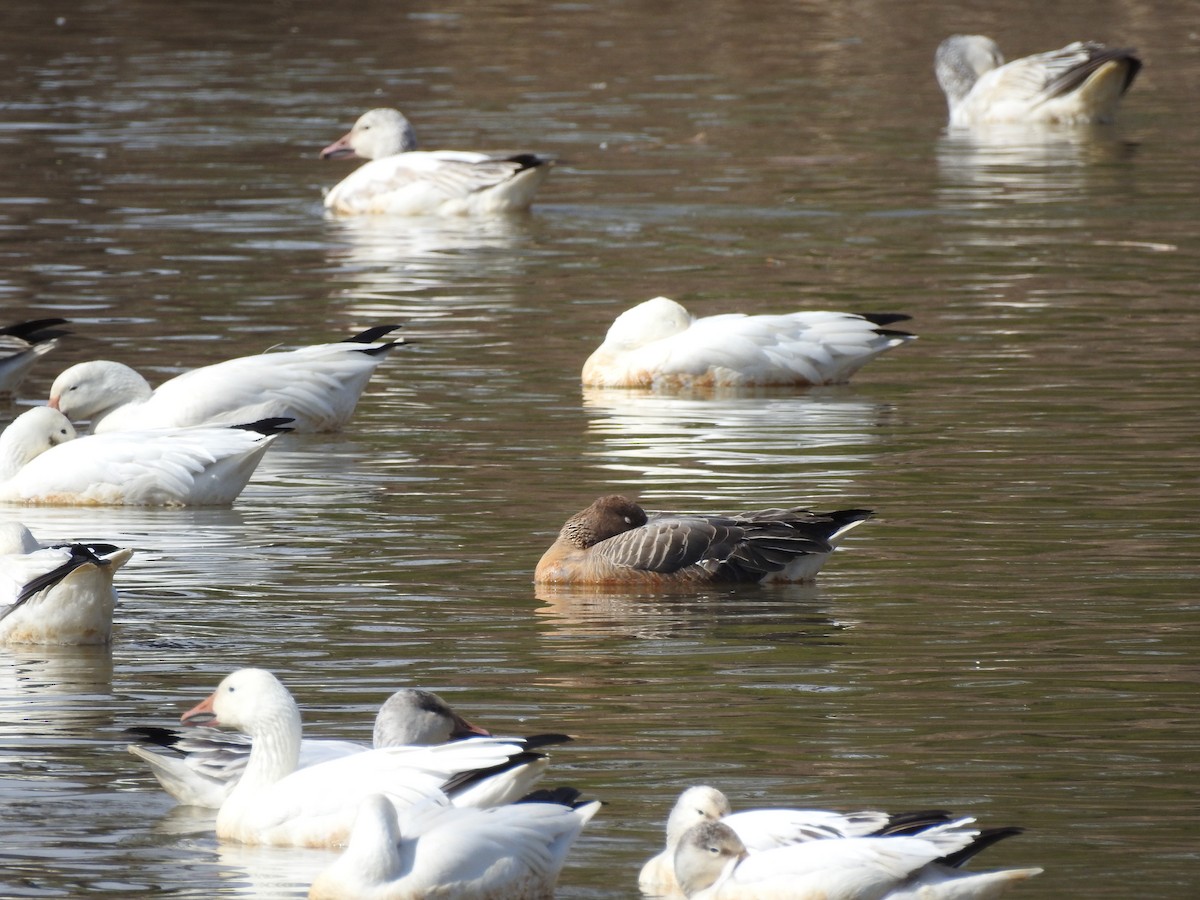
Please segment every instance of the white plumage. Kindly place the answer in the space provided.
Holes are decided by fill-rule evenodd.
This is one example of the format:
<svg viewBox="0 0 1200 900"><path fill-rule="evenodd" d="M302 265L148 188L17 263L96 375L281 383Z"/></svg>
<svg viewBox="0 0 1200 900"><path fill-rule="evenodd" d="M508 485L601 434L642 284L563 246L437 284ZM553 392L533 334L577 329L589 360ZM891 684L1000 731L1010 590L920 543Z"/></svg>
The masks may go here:
<svg viewBox="0 0 1200 900"><path fill-rule="evenodd" d="M133 550L103 545L72 544L42 548L27 528L18 523L0 524L0 643L75 644L102 644L111 641L113 616L118 597L113 584L115 572L133 556Z"/></svg>
<svg viewBox="0 0 1200 900"><path fill-rule="evenodd" d="M148 506L229 505L241 493L266 450L278 434L288 429L274 419L238 427L209 426L102 434L75 438L75 430L63 414L48 407L36 407L17 417L0 435L0 502L77 506Z"/></svg>
<svg viewBox="0 0 1200 900"><path fill-rule="evenodd" d="M601 806L597 801L573 807L548 803L523 803L485 810L439 806L431 803L400 813L381 795L368 796L359 810L345 853L315 879L308 896L314 900L425 900L434 896L443 900L546 900L551 897L568 852L584 827Z"/></svg>
<svg viewBox="0 0 1200 900"><path fill-rule="evenodd" d="M254 742L247 735L201 726L193 726L185 729L143 728L128 729L156 747L128 744L129 752L146 762L163 788L181 804L218 809L229 795L246 768ZM392 694L379 710L374 725L373 747L420 746L435 745L470 735L489 735L486 731L466 721L435 694L417 689L403 689ZM303 768L371 749L368 745L352 741L321 738L301 738L297 768Z"/></svg>
<svg viewBox="0 0 1200 900"><path fill-rule="evenodd" d="M602 345L585 362L582 373L583 385L596 387L685 388L736 387L763 385L819 385L845 382L869 360L913 338L911 334L887 329L881 325L908 318L902 315L864 316L850 313L814 311L777 315L724 314L696 319L680 304L665 297L652 298L617 316Z"/></svg>
<svg viewBox="0 0 1200 900"><path fill-rule="evenodd" d="M75 421L90 419L94 433L126 430L222 424L233 425L269 418L292 418L295 432L337 431L346 424L375 369L399 342L383 338L397 326L379 326L344 341L232 359L184 373L153 389L144 378L126 364L104 360L80 363L62 372L52 385L48 404Z"/></svg>
<svg viewBox="0 0 1200 900"><path fill-rule="evenodd" d="M935 54L935 73L949 106L949 125L954 128L1006 124L1078 125L1112 121L1122 95L1128 90L1142 65L1132 49L1111 48L1095 42L1075 42L1057 50L1032 55L1006 63L996 42L983 35L954 35L941 42Z"/></svg>
<svg viewBox="0 0 1200 900"><path fill-rule="evenodd" d="M398 110L380 107L364 113L346 135L320 152L323 159L356 158L369 160L327 192L323 203L329 209L342 214L383 214L407 216L485 215L526 210L550 169L552 160L525 153L501 159L473 151L419 151L413 126Z"/></svg>
<svg viewBox="0 0 1200 900"><path fill-rule="evenodd" d="M523 748L503 739L483 737L431 747L374 749L297 770L301 736L300 714L292 696L274 676L262 669L241 669L226 677L212 695L182 716L183 723L198 719L243 730L254 742L244 773L219 810L216 825L218 837L250 844L326 847L345 845L359 804L370 794L382 793L400 809L422 802L448 803L439 787L458 773L503 764Z"/></svg>
<svg viewBox="0 0 1200 900"><path fill-rule="evenodd" d="M816 839L873 835L886 829L893 820L889 813L877 811L860 811L847 813L819 810L775 808L732 812L729 801L722 792L710 786L702 785L689 788L680 795L667 820L665 849L646 862L639 875L639 887L645 892L661 897L682 897L675 875L674 855L684 834L697 824L720 821L731 827L748 851L756 852Z"/></svg>
<svg viewBox="0 0 1200 900"><path fill-rule="evenodd" d="M966 819L933 828L914 836L832 838L794 844L749 854L734 830L721 821L696 825L684 834L675 855L675 874L688 900L916 900L985 900L998 896L1014 884L1041 872L1037 868L977 873L960 871L937 861L967 852L980 833L965 827L973 820Z"/></svg>

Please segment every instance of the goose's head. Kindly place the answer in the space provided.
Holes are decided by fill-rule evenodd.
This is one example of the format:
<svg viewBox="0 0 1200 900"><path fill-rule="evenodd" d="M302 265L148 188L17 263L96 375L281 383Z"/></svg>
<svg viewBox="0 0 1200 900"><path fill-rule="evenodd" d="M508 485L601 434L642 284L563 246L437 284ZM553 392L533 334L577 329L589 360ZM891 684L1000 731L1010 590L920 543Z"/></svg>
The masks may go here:
<svg viewBox="0 0 1200 900"><path fill-rule="evenodd" d="M321 151L320 159L358 158L369 160L383 158L414 150L418 145L415 129L402 113L392 108L378 108L367 111L359 118L347 134Z"/></svg>

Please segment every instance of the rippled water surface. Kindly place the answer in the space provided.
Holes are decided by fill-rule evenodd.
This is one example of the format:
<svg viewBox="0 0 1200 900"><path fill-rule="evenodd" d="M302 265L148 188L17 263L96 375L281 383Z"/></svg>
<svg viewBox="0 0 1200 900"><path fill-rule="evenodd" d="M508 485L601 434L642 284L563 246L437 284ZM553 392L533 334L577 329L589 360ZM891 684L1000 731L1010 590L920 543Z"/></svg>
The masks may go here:
<svg viewBox="0 0 1200 900"><path fill-rule="evenodd" d="M268 666L297 694L309 733L367 739L376 706L398 686L426 686L497 732L568 731L577 741L554 752L553 782L574 784L607 804L577 846L560 885L561 898L634 897L637 866L658 848L665 812L685 785L718 784L737 804L949 809L1029 830L985 855L993 866L1045 866L1015 897L1194 897L1196 880L1197 614L1197 318L1200 46L1190 5L1114 2L1063 9L1014 0L950 11L934 3L697 2L247 4L89 1L64 8L16 0L0 42L8 83L0 124L0 298L4 322L57 314L74 332L27 380L21 405L44 401L54 374L77 360L115 357L158 381L189 367L399 321L410 344L382 366L345 434L282 439L232 510L8 509L43 539L94 538L131 546L113 648L0 648L0 896L300 897L327 854L217 845L210 814L177 809L124 747L124 727L171 723L236 666ZM875 508L813 585L722 589L667 595L533 589L531 570L564 519L599 494L618 490L660 509L733 510L792 504ZM700 313L820 308L909 313L919 340L866 367L848 387L711 396L580 390L578 369L618 311L662 293ZM319 194L350 169L315 155L373 105L403 107L428 145L545 152L561 159L530 215L489 223L326 219ZM1115 127L1076 133L949 137L931 67L936 42L953 31L989 32L1014 56L1088 37L1137 46L1147 61Z"/></svg>

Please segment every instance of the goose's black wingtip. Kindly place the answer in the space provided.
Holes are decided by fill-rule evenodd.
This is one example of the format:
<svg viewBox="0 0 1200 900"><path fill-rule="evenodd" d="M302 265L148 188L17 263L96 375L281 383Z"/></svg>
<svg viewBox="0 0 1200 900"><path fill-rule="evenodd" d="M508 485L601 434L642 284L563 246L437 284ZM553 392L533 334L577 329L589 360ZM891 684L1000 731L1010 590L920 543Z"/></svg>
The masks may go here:
<svg viewBox="0 0 1200 900"><path fill-rule="evenodd" d="M295 429L290 425L296 421L291 417L273 417L259 420L253 422L229 426L236 429L251 431L266 436L288 433Z"/></svg>

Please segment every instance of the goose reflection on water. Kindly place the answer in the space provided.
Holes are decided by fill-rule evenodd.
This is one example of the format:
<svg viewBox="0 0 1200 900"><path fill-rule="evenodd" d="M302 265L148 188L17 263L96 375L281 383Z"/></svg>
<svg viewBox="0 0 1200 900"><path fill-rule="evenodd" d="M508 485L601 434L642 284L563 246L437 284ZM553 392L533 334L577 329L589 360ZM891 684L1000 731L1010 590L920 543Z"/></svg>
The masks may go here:
<svg viewBox="0 0 1200 900"><path fill-rule="evenodd" d="M891 414L891 405L864 399L853 388L835 387L806 390L744 389L665 396L641 389L584 389L582 406L589 415L588 433L598 438L595 448L587 453L598 467L629 475L623 482L656 499L651 506L746 509L760 505L870 505L869 498L856 497L855 476L873 459L878 429ZM661 497L672 497L671 504L657 501ZM762 478L762 471L773 472L771 479Z"/></svg>
<svg viewBox="0 0 1200 900"><path fill-rule="evenodd" d="M1011 124L987 126L947 132L939 138L936 151L940 178L939 195L943 208L990 209L997 205L1058 203L1091 196L1096 178L1114 176L1098 174L1102 167L1131 158L1138 145L1122 138L1114 127L1101 125L1061 126Z"/></svg>

